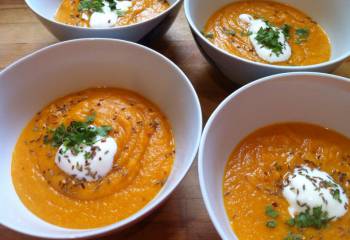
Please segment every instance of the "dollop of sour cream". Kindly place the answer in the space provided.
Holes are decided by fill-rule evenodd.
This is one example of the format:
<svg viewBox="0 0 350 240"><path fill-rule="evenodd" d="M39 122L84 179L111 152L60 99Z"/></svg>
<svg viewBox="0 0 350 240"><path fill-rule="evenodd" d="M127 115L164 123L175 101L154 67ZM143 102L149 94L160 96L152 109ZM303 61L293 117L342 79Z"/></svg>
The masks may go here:
<svg viewBox="0 0 350 240"><path fill-rule="evenodd" d="M269 27L264 20L258 19L254 19L251 15L247 14L242 14L238 17L241 21L248 25L248 30L250 34L249 38L258 56L262 59L270 63L281 62L287 61L291 56L292 53L291 48L286 38L281 29L274 27L273 28L279 32L279 37L278 41L282 44L282 52L279 54L274 53L272 50L262 45L256 40L257 34L261 28L265 29Z"/></svg>
<svg viewBox="0 0 350 240"><path fill-rule="evenodd" d="M299 214L307 211L307 209L311 209L318 207L322 207L322 211L327 212L329 218L333 218L335 220L345 215L348 209L348 199L342 187L334 181L334 179L326 172L311 168L303 165L294 169L293 173L288 173L283 182L283 195L289 204L289 212L292 217Z"/></svg>
<svg viewBox="0 0 350 240"><path fill-rule="evenodd" d="M110 137L97 137L96 141L93 145L89 146L85 145L81 145L79 153L75 154L72 150L66 148L65 146L61 145L58 150L55 157L55 162L58 167L67 174L80 180L84 180L89 182L97 180L107 175L111 171L113 164L114 157L117 151L117 145L114 139Z"/></svg>
<svg viewBox="0 0 350 240"><path fill-rule="evenodd" d="M101 28L114 27L117 22L118 18L117 9L118 10L123 12L126 11L132 6L132 2L130 1L115 1L116 3L116 8L117 10L112 11L107 1L103 1L104 7L103 5L102 12L95 12L91 15L89 23L91 28Z"/></svg>

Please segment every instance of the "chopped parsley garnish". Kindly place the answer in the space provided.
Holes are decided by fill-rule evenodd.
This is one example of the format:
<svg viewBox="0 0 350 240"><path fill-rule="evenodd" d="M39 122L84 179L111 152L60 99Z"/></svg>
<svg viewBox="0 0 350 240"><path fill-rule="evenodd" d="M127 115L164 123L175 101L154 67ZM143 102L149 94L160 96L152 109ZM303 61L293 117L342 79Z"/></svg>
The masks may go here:
<svg viewBox="0 0 350 240"><path fill-rule="evenodd" d="M301 240L303 239L302 235L293 233L291 232L287 233L289 234L282 240Z"/></svg>
<svg viewBox="0 0 350 240"><path fill-rule="evenodd" d="M274 220L270 220L266 222L266 226L269 228L276 228L277 226L277 222Z"/></svg>
<svg viewBox="0 0 350 240"><path fill-rule="evenodd" d="M109 6L112 11L117 9L117 5L115 1L113 0L105 0L108 2Z"/></svg>
<svg viewBox="0 0 350 240"><path fill-rule="evenodd" d="M304 212L297 215L294 219L290 219L288 222L291 226L295 226L299 228L303 228L312 227L318 229L320 229L326 227L329 221L333 219L328 217L328 212L322 211L322 207L316 207L312 209L312 213L310 213L310 209L308 209Z"/></svg>
<svg viewBox="0 0 350 240"><path fill-rule="evenodd" d="M274 209L272 205L268 205L265 210L265 214L268 216L272 218L277 218L279 215L279 213Z"/></svg>
<svg viewBox="0 0 350 240"><path fill-rule="evenodd" d="M335 200L336 200L340 203L342 203L342 201L340 197L340 190L339 189L333 190L335 189L331 189L331 194Z"/></svg>
<svg viewBox="0 0 350 240"><path fill-rule="evenodd" d="M286 221L286 225L287 224L290 226L295 226L295 219L294 218L290 218L290 219Z"/></svg>
<svg viewBox="0 0 350 240"><path fill-rule="evenodd" d="M92 152L85 152L84 155L85 160L88 160L93 158L93 156Z"/></svg>
<svg viewBox="0 0 350 240"><path fill-rule="evenodd" d="M51 144L51 146L58 148L63 144L66 150L70 149L74 154L78 154L80 151L80 145L84 144L89 146L93 145L96 141L97 136L105 137L112 130L111 126L104 125L100 127L95 127L91 126L95 119L95 114L93 115L87 116L85 122L76 121L72 121L67 127L63 124L62 124L57 128L55 130L51 130L44 138L44 144Z"/></svg>
<svg viewBox="0 0 350 240"><path fill-rule="evenodd" d="M330 192L334 199L338 201L340 203L342 203L342 201L340 197L340 191L337 184L332 181L321 181L320 183L320 187L329 189Z"/></svg>
<svg viewBox="0 0 350 240"><path fill-rule="evenodd" d="M298 37L295 42L297 44L301 44L301 43L306 41L310 34L310 33L309 29L303 28L300 28L296 29L295 33L297 36Z"/></svg>
<svg viewBox="0 0 350 240"><path fill-rule="evenodd" d="M278 56L282 53L284 45L283 47L283 45L280 41L279 43L279 37L280 31L272 26L266 22L267 23L267 27L265 28L261 27L259 31L258 30L257 35L255 39L259 42L258 43L267 48L272 50L272 52L276 54Z"/></svg>
<svg viewBox="0 0 350 240"><path fill-rule="evenodd" d="M284 35L287 40L290 38L290 32L291 26L287 24L283 24L285 25L281 26L281 29Z"/></svg>
<svg viewBox="0 0 350 240"><path fill-rule="evenodd" d="M127 11L123 11L118 9L116 11L118 17L122 17L125 16L126 12Z"/></svg>
<svg viewBox="0 0 350 240"><path fill-rule="evenodd" d="M103 0L81 0L78 6L78 10L81 12L88 12L86 11L93 12L102 12L103 10L104 5L105 7ZM124 16L126 13L126 11L123 11L119 9L117 9L117 3L113 0L106 0L111 11L115 11L119 18L120 17Z"/></svg>
<svg viewBox="0 0 350 240"><path fill-rule="evenodd" d="M96 115L94 112L93 115L88 115L86 118L86 122L87 124L91 124L95 121Z"/></svg>
<svg viewBox="0 0 350 240"><path fill-rule="evenodd" d="M103 9L104 4L102 0L82 0L79 2L78 9L81 12L88 12L86 11L95 12L102 12L102 7Z"/></svg>

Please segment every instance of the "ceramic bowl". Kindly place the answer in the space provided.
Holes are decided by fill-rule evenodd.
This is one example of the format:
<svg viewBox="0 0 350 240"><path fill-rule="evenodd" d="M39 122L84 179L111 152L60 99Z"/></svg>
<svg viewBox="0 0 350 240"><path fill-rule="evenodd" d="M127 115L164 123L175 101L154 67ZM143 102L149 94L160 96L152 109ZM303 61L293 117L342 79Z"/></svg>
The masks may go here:
<svg viewBox="0 0 350 240"><path fill-rule="evenodd" d="M14 230L27 234L39 237L68 239L94 236L120 230L131 225L144 217L162 203L173 191L183 178L189 169L196 154L200 139L202 124L201 110L197 95L190 82L184 74L176 65L166 58L152 50L134 43L118 40L96 39L81 39L56 44L38 51L12 64L0 73L0 140L1 150L0 187L2 194L0 209L0 223ZM11 176L11 168L12 152L19 135L26 124L36 113L50 102L62 96L92 87L99 86L116 87L132 90L142 95L157 105L168 118L174 133L176 149L176 156L172 171L165 185L158 195L141 210L128 218L108 226L95 229L75 230L58 227L43 221L26 209L15 192Z"/></svg>
<svg viewBox="0 0 350 240"><path fill-rule="evenodd" d="M249 134L262 127L276 123L285 122L303 122L315 124L330 128L350 138L350 116L349 112L350 106L350 79L340 77L332 75L317 73L285 73L264 78L248 84L233 93L222 102L214 112L208 121L203 132L199 151L198 166L200 185L203 198L211 219L222 239L238 239L231 228L224 208L222 187L223 183L224 169L231 153L237 144Z"/></svg>
<svg viewBox="0 0 350 240"><path fill-rule="evenodd" d="M195 41L205 57L225 75L229 79L239 84L245 84L256 79L270 75L286 72L304 71L321 72L331 72L337 68L346 58L350 56L350 28L347 26L350 21L350 15L347 10L350 9L350 1L340 0L331 1L327 0L279 0L278 2L284 3L292 6L308 14L323 27L330 37L332 48L332 55L330 61L316 65L304 66L279 66L254 62L232 55L217 47L208 40L200 33L209 18L218 10L226 5L241 0L185 0L184 6L187 19L192 31Z"/></svg>
<svg viewBox="0 0 350 240"><path fill-rule="evenodd" d="M146 21L126 26L96 29L73 26L57 22L54 17L62 1L63 0L24 0L28 6L35 14L47 29L60 40L67 40L79 38L113 38L131 41L134 42L145 41L149 41L160 36L166 32L175 19L182 5L182 0L168 0L171 6L165 11L153 18Z"/></svg>

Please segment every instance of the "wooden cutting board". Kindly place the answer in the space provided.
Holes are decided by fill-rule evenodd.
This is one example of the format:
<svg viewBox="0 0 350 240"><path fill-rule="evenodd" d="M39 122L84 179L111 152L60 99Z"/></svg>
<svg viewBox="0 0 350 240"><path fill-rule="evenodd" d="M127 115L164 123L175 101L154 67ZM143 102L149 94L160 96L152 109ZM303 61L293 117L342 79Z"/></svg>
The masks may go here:
<svg viewBox="0 0 350 240"><path fill-rule="evenodd" d="M184 180L166 203L150 216L140 223L122 233L107 236L98 239L104 240L119 239L145 240L150 239L172 239L181 240L186 239L197 240L211 240L220 239L211 222L202 201L197 174L197 162L195 161L190 171ZM206 61L200 53L194 42L185 18L183 10L181 11L175 23L166 35L152 44L151 47L166 56L178 65L186 74L192 82L199 96L205 122L221 101L239 86L231 83L210 65ZM26 6L22 0L0 0L0 71L12 62L36 50L58 41L41 24ZM33 238L19 234L0 225L0 240L14 240L19 239L28 240ZM350 78L350 59L334 73Z"/></svg>

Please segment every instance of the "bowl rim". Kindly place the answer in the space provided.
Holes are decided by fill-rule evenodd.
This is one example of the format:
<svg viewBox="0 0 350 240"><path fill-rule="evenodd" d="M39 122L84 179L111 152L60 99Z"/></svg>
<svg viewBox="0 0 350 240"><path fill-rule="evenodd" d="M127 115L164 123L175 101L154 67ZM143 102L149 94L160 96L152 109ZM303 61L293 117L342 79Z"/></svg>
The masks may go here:
<svg viewBox="0 0 350 240"><path fill-rule="evenodd" d="M87 229L76 229L64 228L47 222L38 217L34 213L30 213L42 221L59 229L71 232L69 236L60 233L48 234L43 234L39 232L32 232L20 229L17 229L10 224L6 224L5 222L0 222L0 224L10 229L20 233L35 237L54 239L77 238L88 238L100 236L116 230L122 230L141 220L160 206L174 191L188 173L194 161L197 154L202 132L202 112L200 102L197 94L191 82L181 69L176 64L166 57L152 49L136 43L118 39L98 38L80 38L56 43L45 47L27 55L17 60L9 65L0 72L0 81L2 81L2 77L7 72L13 69L19 64L30 61L33 58L53 48L58 48L66 46L64 45L78 44L82 42L97 42L101 44L110 43L125 44L142 50L156 57L160 58L165 62L171 66L174 71L178 73L180 77L188 87L192 96L195 106L193 113L198 116L198 121L196 124L196 141L189 153L189 158L190 160L184 171L180 172L178 178L169 187L162 197L159 196L160 192L165 189L163 187L155 197L137 212L126 218L103 227Z"/></svg>
<svg viewBox="0 0 350 240"><path fill-rule="evenodd" d="M301 66L287 66L270 64L257 62L250 60L231 54L215 45L202 35L200 31L194 23L192 17L192 13L189 9L189 2L192 0L184 0L184 5L185 15L188 23L195 34L198 37L212 48L218 52L232 59L244 62L248 64L251 64L257 67L262 67L271 68L272 70L287 71L306 71L318 68L322 68L337 64L345 60L350 57L350 48L346 51L340 56L336 58L328 60L328 61L316 64Z"/></svg>
<svg viewBox="0 0 350 240"><path fill-rule="evenodd" d="M184 1L182 0L175 0L174 4L170 5L169 8L154 17L151 18L144 21L139 22L127 25L110 27L96 28L84 27L71 25L53 20L44 15L41 14L33 8L29 2L31 0L25 0L25 2L29 9L35 13L38 16L53 24L56 24L60 26L69 28L72 30L76 29L90 31L102 31L111 30L126 29L142 25L143 24L147 23L162 17L162 16L167 14L173 10L177 5L182 3ZM57 13L57 8L56 11Z"/></svg>
<svg viewBox="0 0 350 240"><path fill-rule="evenodd" d="M328 78L337 81L342 81L350 84L350 79L345 77L332 74L325 73L311 72L287 72L289 73L284 73L272 75L258 79L243 86L238 89L225 98L218 106L211 115L206 124L203 131L199 148L198 153L198 173L199 183L203 200L207 211L214 226L217 231L222 239L227 239L226 235L222 228L222 225L217 217L215 212L212 207L209 201L209 196L210 194L207 190L205 184L204 167L204 150L206 142L208 137L208 133L211 128L214 121L217 117L220 112L224 109L229 102L234 100L234 98L243 92L256 85L271 81L274 81L282 78L300 76L319 77ZM230 226L231 231L236 238L238 240L238 239L231 227Z"/></svg>

